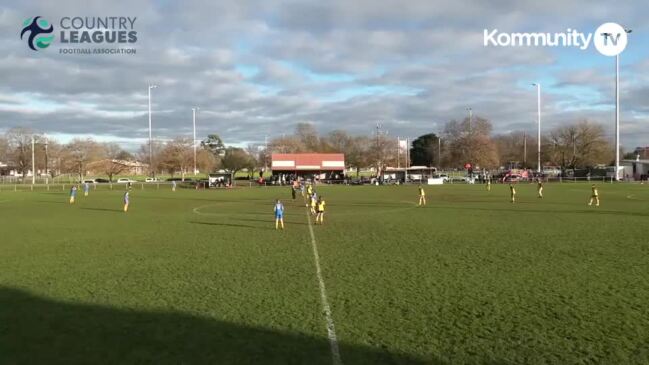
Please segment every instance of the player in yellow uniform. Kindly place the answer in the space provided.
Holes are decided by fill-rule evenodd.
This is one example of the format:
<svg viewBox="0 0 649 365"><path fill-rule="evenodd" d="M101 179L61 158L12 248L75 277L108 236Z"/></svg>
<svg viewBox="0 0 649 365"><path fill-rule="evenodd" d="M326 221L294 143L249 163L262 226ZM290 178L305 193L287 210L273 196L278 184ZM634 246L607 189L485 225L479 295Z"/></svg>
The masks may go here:
<svg viewBox="0 0 649 365"><path fill-rule="evenodd" d="M425 192L422 185L419 185L418 189L419 193L419 201L418 206L426 205L426 199Z"/></svg>
<svg viewBox="0 0 649 365"><path fill-rule="evenodd" d="M599 196L597 187L596 187L594 183L591 187L592 191L591 197L588 205L591 206L593 202L594 200L597 206L599 206L600 204Z"/></svg>
<svg viewBox="0 0 649 365"><path fill-rule="evenodd" d="M322 225L324 222L324 217L325 207L326 203L322 196L320 196L316 204L316 213L317 211L316 220L316 224L318 224L318 222Z"/></svg>
<svg viewBox="0 0 649 365"><path fill-rule="evenodd" d="M543 198L543 183L541 179L539 179L538 182L537 186L538 198Z"/></svg>
<svg viewBox="0 0 649 365"><path fill-rule="evenodd" d="M515 189L514 185L510 183L509 185L511 198L511 203L515 203L516 190Z"/></svg>
<svg viewBox="0 0 649 365"><path fill-rule="evenodd" d="M486 188L488 192L491 190L491 179L487 179L487 183Z"/></svg>
<svg viewBox="0 0 649 365"><path fill-rule="evenodd" d="M313 188L311 184L308 184L306 188L306 196L308 201L306 205L306 207L310 207L311 205L311 200L310 200L313 195Z"/></svg>

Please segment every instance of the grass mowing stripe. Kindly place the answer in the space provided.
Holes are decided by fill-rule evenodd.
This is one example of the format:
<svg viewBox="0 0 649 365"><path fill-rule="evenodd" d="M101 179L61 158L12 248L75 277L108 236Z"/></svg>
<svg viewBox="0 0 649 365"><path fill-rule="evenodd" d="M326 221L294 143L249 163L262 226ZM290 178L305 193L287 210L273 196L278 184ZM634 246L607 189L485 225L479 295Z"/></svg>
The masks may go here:
<svg viewBox="0 0 649 365"><path fill-rule="evenodd" d="M330 306L327 297L324 281L322 276L317 245L314 233L309 211L307 208L306 213L313 251L316 270L316 274L318 279L321 298L323 309L325 316L327 327L328 336L331 348L333 364L336 365L342 365L338 342L336 334Z"/></svg>

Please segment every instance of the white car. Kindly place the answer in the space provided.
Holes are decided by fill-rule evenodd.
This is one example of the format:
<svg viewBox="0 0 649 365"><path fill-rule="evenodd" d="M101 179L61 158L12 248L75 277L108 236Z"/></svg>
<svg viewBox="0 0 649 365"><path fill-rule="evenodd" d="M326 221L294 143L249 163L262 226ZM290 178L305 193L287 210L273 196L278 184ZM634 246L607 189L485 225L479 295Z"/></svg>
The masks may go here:
<svg viewBox="0 0 649 365"><path fill-rule="evenodd" d="M148 183L159 182L160 180L156 178L148 177L149 178L145 178L145 182Z"/></svg>
<svg viewBox="0 0 649 365"><path fill-rule="evenodd" d="M136 181L131 180L128 178L119 178L117 181L118 185L119 184L134 183Z"/></svg>

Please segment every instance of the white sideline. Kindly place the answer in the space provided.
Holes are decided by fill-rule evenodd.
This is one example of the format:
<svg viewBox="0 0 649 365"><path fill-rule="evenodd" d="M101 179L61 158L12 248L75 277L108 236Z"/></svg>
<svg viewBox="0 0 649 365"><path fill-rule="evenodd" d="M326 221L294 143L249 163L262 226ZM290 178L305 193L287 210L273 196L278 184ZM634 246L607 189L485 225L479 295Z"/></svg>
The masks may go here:
<svg viewBox="0 0 649 365"><path fill-rule="evenodd" d="M330 306L328 302L324 281L322 277L321 269L319 261L319 256L317 246L310 215L308 209L306 212L314 257L317 277L319 283L320 295L327 326L327 330L332 354L333 365L341 365L343 364L341 359L338 342L336 334Z"/></svg>

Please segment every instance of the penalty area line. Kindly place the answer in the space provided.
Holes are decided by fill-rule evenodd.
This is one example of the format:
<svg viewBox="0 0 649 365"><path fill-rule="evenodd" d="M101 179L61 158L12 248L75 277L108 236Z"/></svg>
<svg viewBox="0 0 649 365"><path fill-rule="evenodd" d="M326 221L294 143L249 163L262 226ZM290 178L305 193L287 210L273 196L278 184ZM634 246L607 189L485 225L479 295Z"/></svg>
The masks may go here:
<svg viewBox="0 0 649 365"><path fill-rule="evenodd" d="M306 212L311 240L317 277L319 285L321 300L326 322L329 342L331 348L333 365L342 365L342 362L337 338L331 310L327 297L324 281L322 275L317 245L311 220L308 209L307 208Z"/></svg>

